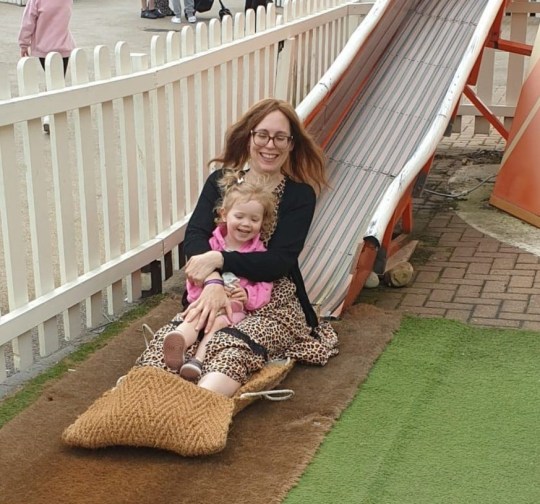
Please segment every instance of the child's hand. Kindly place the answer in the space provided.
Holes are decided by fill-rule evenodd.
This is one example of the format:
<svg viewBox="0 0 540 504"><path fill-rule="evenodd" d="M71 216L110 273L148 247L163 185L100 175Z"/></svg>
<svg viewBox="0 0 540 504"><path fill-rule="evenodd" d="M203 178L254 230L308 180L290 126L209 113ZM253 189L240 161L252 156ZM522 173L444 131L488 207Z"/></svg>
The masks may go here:
<svg viewBox="0 0 540 504"><path fill-rule="evenodd" d="M241 302L244 304L247 302L248 298L247 291L238 285L239 286L233 286L228 293L229 297L234 300L237 301Z"/></svg>

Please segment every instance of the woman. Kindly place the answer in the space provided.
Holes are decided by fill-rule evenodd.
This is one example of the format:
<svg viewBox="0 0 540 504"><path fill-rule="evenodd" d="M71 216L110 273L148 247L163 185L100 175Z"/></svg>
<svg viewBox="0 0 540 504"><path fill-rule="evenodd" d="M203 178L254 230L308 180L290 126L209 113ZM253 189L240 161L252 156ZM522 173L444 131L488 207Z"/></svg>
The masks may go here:
<svg viewBox="0 0 540 504"><path fill-rule="evenodd" d="M231 397L259 369L270 359L289 357L303 362L324 365L330 357L337 354L337 335L328 323L319 321L309 301L298 264L298 257L303 247L314 213L317 192L325 185L323 153L304 128L292 106L282 100L266 99L256 104L227 132L225 150L221 156L211 161L223 167L209 175L186 230L184 249L187 257L186 276L194 283L203 286L202 294L176 320L197 321L196 330L209 330L217 316L223 313L232 316L230 301L221 282L220 271L228 271L255 282L274 282L270 302L234 326L217 331L209 341L199 386ZM231 185L261 177L267 177L276 197L275 226L262 238L268 251L248 253L211 251L208 242L214 228L215 212L224 190ZM138 364L166 367L163 361L163 331L159 331L139 360Z"/></svg>

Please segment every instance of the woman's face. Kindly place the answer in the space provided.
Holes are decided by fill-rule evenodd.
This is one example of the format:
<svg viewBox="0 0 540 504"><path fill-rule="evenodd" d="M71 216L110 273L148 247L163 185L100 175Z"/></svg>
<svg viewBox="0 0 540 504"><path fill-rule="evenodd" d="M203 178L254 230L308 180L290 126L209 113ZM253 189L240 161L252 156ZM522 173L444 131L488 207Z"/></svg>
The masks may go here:
<svg viewBox="0 0 540 504"><path fill-rule="evenodd" d="M294 145L292 140L283 148L276 147L273 140L269 140L265 146L256 145L252 135L251 134L249 147L250 157L250 167L258 174L272 177L281 173L281 167L285 164ZM277 135L278 137L291 136L291 130L289 120L281 111L277 110L268 114L253 130L273 137Z"/></svg>

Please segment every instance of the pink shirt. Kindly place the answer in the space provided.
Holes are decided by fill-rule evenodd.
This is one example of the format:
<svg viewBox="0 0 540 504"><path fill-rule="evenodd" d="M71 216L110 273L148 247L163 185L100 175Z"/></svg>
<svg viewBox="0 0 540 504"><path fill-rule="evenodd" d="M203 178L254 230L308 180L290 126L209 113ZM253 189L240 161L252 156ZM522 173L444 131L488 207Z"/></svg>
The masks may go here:
<svg viewBox="0 0 540 504"><path fill-rule="evenodd" d="M68 57L75 47L75 43L69 30L69 26L72 10L73 0L28 0L23 15L18 40L21 49L29 49L29 55L44 58L50 52L58 52L63 57Z"/></svg>
<svg viewBox="0 0 540 504"><path fill-rule="evenodd" d="M253 282L244 278L239 278L240 286L246 290L248 299L244 306L244 310L251 311L260 308L268 303L270 299L272 287L272 282ZM221 226L217 226L213 232L212 236L209 241L211 249L217 251L222 251L226 249L224 237L222 233L225 228ZM265 245L261 242L259 234L250 241L245 244L237 251L241 253L266 251ZM188 280L186 284L188 296L187 297L189 303L195 301L201 294L202 288L193 284Z"/></svg>

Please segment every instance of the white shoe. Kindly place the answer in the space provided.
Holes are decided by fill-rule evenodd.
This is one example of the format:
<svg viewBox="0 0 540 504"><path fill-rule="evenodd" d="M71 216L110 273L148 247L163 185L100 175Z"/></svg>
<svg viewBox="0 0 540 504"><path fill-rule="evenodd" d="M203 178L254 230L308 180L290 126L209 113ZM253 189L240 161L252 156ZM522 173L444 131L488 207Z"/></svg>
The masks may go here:
<svg viewBox="0 0 540 504"><path fill-rule="evenodd" d="M175 16L171 18L171 22L174 23L178 24L182 23L181 17Z"/></svg>
<svg viewBox="0 0 540 504"><path fill-rule="evenodd" d="M187 19L189 23L196 23L197 21L197 19L195 15L193 14L188 16L187 15Z"/></svg>

